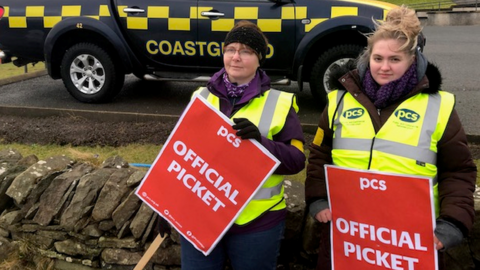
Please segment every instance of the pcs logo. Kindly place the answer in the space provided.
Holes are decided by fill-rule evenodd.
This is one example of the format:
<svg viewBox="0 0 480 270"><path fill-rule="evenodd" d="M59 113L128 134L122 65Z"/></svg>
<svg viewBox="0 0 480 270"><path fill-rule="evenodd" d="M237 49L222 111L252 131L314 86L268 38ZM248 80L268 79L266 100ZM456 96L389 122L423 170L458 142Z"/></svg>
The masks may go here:
<svg viewBox="0 0 480 270"><path fill-rule="evenodd" d="M420 115L417 113L411 110L405 109L400 109L396 111L395 111L394 115L399 119L404 122L407 122L412 123L416 122L420 119Z"/></svg>
<svg viewBox="0 0 480 270"><path fill-rule="evenodd" d="M343 117L347 119L356 119L364 115L365 111L364 109L360 108L353 108L346 111L342 114Z"/></svg>

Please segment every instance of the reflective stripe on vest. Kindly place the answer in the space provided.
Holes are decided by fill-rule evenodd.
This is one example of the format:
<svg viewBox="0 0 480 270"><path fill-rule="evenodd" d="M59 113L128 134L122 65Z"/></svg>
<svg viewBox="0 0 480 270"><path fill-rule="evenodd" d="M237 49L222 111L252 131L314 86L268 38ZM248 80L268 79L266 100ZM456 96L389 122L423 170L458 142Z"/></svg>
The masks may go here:
<svg viewBox="0 0 480 270"><path fill-rule="evenodd" d="M420 160L427 163L436 164L436 152L429 149L423 149L412 145L408 145L392 141L388 141L376 138L374 142L374 148L377 150L395 155L402 156L413 159ZM428 95L428 100L424 123L421 130L418 145L430 145L432 139L430 135L434 133L437 123L437 118L439 114L441 101L440 95ZM348 139L342 138L342 127L340 124L335 131L335 139L333 142L333 148L338 149L346 149L364 151L369 151L372 146L372 139ZM343 101L338 110L338 114L341 115L343 111ZM338 124L338 119L335 120Z"/></svg>
<svg viewBox="0 0 480 270"><path fill-rule="evenodd" d="M433 178L435 200L437 200L437 169L436 165L437 151L437 144L443 135L455 103L453 95L442 91L435 94L418 94L401 103L379 131L375 134L372 121L365 108L350 94L343 91L334 91L329 94L329 104L331 104L328 109L330 125L334 132L332 156L334 165L353 168L379 170L387 172L425 176ZM436 209L438 214L438 202Z"/></svg>
<svg viewBox="0 0 480 270"><path fill-rule="evenodd" d="M275 111L281 92L277 90L270 90L265 103L258 126L260 132L262 136L268 137L270 127L272 123L274 116ZM211 94L206 87L201 89L199 94L210 102L214 107L219 108L218 104L214 104L208 99L210 95L213 99L217 99L217 103L218 103L218 98Z"/></svg>
<svg viewBox="0 0 480 270"><path fill-rule="evenodd" d="M247 118L259 127L260 133L265 137L270 139L283 128L287 116L292 106L298 111L294 96L293 94L271 89L267 91L261 96L253 99L233 115L230 119L241 117ZM286 206L284 199L283 176L274 174L270 176L261 188L256 192L251 200L244 209L235 222L236 224L241 225L248 223L267 211L284 209ZM207 100L213 106L219 109L220 105L220 101L218 97L210 93L206 87L202 87L196 92Z"/></svg>

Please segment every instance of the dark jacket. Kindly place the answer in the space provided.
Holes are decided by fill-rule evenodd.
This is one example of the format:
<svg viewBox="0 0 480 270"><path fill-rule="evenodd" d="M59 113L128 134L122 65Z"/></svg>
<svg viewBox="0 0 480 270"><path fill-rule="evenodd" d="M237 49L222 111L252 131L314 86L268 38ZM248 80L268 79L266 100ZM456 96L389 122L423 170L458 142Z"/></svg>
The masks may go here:
<svg viewBox="0 0 480 270"><path fill-rule="evenodd" d="M473 193L475 189L476 173L476 168L467 144L466 136L456 111L453 110L442 138L438 143L437 161L439 190L440 213L438 220L445 221L455 225L465 237L471 229L474 219L474 206ZM365 94L361 91L362 85L358 70L351 66L344 66L333 73L330 83L333 89L339 89L348 91L359 102L367 109L376 132L382 127L401 102L418 93L435 93L440 90L442 79L441 74L436 66L428 62L425 74L411 93L394 103L379 111ZM307 167L306 192L306 198L307 204L318 203L320 199L326 200L327 196L323 165L332 163L331 151L332 147L332 131L328 125L327 112L323 111L318 127L324 131L324 138L321 145L311 144L310 148L309 163Z"/></svg>

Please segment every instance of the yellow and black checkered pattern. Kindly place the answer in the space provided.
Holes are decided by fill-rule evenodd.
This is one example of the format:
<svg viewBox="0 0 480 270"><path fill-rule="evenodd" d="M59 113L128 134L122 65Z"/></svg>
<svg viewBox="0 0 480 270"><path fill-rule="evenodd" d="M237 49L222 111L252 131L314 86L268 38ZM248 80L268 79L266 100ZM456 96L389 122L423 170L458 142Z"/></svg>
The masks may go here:
<svg viewBox="0 0 480 270"><path fill-rule="evenodd" d="M282 21L287 20L300 20L309 18L311 22L305 25L305 32L308 32L317 25L329 19L341 16L358 16L359 12L358 7L354 6L331 6L330 17L317 18L313 16L309 17L307 13L307 6L295 7L281 7L281 16L277 19L265 18L261 18L258 7L234 7L234 18L221 18L211 21L211 31L216 32L227 32L231 30L237 20L249 20L253 21L261 28L263 32L282 32ZM170 17L170 7L166 6L152 6L148 7L146 17L136 17L130 16L122 10L128 6L118 6L118 10L120 17L126 19L127 29L136 30L149 30L149 23L154 23L153 20L160 19L168 20L168 31L191 31L191 20L208 20L209 18L201 16L201 12L213 10L213 7L190 7L189 17L181 18Z"/></svg>
<svg viewBox="0 0 480 270"><path fill-rule="evenodd" d="M86 17L90 17L98 20L102 17L111 17L110 11L108 5L100 5L97 12L93 14L86 12L84 8L83 10L81 5L66 5L61 7L61 13L56 16L49 16L45 15L45 6L25 6L25 14L21 16L17 15L11 15L9 6L5 6L5 11L4 18L8 18L8 23L10 28L28 28L28 18L42 18L43 22L44 28L53 28L54 26L65 18L72 17L77 17L81 16ZM87 10L90 12L95 9L90 8Z"/></svg>
<svg viewBox="0 0 480 270"><path fill-rule="evenodd" d="M190 7L189 16L188 18L180 18L170 17L170 7L166 6L151 6L147 8L147 17L130 17L123 11L126 6L118 6L119 17L126 18L128 29L145 30L149 30L149 23L156 19L164 19L168 20L168 31L190 31L191 24L191 20L209 20L209 18L201 16L202 12L213 10L213 7ZM275 19L265 19L259 18L259 7L234 7L234 18L219 18L221 19L211 21L211 31L220 31L227 32L231 30L235 23L235 21L242 20L255 20L263 32L281 32L281 24L282 20L291 19L295 19L294 12L295 7L286 7L282 8L282 14L281 18ZM300 8L306 14L306 7Z"/></svg>

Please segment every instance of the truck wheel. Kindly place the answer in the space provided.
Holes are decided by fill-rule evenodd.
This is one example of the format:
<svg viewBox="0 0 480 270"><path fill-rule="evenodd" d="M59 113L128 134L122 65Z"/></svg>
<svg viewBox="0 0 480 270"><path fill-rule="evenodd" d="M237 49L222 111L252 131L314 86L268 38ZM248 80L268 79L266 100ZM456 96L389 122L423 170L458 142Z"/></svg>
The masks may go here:
<svg viewBox="0 0 480 270"><path fill-rule="evenodd" d="M116 66L111 57L103 48L91 43L79 43L69 48L62 59L61 70L62 79L67 89L72 96L81 102L92 103L99 103L109 101L115 97L120 91L123 85L125 76L121 69Z"/></svg>
<svg viewBox="0 0 480 270"><path fill-rule="evenodd" d="M310 87L312 95L319 104L322 111L325 106L327 101L327 94L332 89L328 89L328 80L331 69L336 65L342 65L350 61L354 61L357 56L363 51L364 47L353 44L345 44L343 45L338 45L327 50L320 55L313 66L310 78Z"/></svg>

